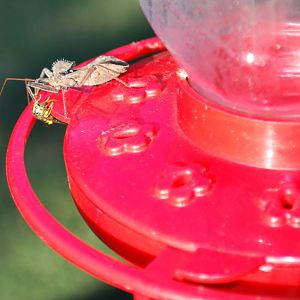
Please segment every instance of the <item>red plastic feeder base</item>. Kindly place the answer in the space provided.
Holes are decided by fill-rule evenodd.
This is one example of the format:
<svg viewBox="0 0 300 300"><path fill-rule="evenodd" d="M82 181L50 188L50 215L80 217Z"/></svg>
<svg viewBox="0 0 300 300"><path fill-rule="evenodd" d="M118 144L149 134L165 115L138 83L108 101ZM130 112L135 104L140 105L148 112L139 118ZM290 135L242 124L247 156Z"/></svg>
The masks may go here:
<svg viewBox="0 0 300 300"><path fill-rule="evenodd" d="M129 88L115 81L84 90L70 90L66 93L69 117L64 147L66 167L72 195L85 220L97 235L119 254L136 266L127 265L106 256L89 247L67 232L41 207L32 191L26 176L23 160L24 144L33 122L29 107L22 115L12 135L7 158L7 175L11 191L19 209L28 223L52 248L83 269L100 279L137 295L135 299L300 299L300 247L299 238L300 216L300 142L299 136L300 123L256 118L225 109L209 102L194 91L176 63L167 51L162 51L132 65L122 79L128 83ZM135 59L147 54L164 49L159 39L151 39L120 48L109 53L125 60ZM54 112L57 118L62 118L61 94L57 96Z"/></svg>

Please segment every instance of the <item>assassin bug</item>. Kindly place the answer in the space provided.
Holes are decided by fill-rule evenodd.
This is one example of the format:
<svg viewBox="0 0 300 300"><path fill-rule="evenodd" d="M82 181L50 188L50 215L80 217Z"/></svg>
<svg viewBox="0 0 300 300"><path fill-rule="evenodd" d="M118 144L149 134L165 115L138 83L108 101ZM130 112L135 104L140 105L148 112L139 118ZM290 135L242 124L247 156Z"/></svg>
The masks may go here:
<svg viewBox="0 0 300 300"><path fill-rule="evenodd" d="M51 70L47 68L43 68L39 78L35 79L36 80L25 78L6 78L1 88L0 95L2 94L4 87L8 80L20 80L25 81L27 92L31 98L35 103L33 107L33 113L36 118L46 123L49 120L53 118L50 122L60 122L52 116L52 111L53 103L47 98L48 103L40 103L37 97L39 90L55 93L62 91L62 98L65 118L67 115L65 91L71 88L76 88L84 86L94 86L99 85L114 79L129 87L125 82L118 78L119 75L127 71L129 64L113 56L99 56L83 67L79 67L75 68L75 62L62 59L55 61L52 65ZM31 92L34 88L35 93Z"/></svg>

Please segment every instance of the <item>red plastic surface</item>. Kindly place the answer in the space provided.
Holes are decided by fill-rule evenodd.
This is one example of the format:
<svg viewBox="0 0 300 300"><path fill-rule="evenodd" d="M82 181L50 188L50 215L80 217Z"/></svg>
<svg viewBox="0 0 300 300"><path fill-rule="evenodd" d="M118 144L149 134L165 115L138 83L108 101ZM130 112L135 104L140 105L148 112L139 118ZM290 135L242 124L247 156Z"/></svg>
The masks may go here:
<svg viewBox="0 0 300 300"><path fill-rule="evenodd" d="M182 81L181 87L182 95L179 99L178 104L178 108L179 122L185 134L199 147L207 150L210 154L230 160L239 163L262 168L284 170L300 170L300 118L280 119L280 114L275 118L271 118L267 116L256 118L249 114L243 114L236 111L221 106L215 105L200 95L190 87L187 81ZM285 100L283 97L280 104L284 106Z"/></svg>
<svg viewBox="0 0 300 300"><path fill-rule="evenodd" d="M195 112L204 99L187 97L190 86L177 74L178 67L167 52L162 52L132 66L127 74L121 77L132 87L128 89L116 81L88 90L68 91L68 110L70 118L64 148L68 177L75 202L88 223L97 234L119 253L139 267L130 266L110 258L89 247L69 233L56 222L39 203L30 186L24 165L23 156L26 139L34 122L28 107L18 122L11 137L7 157L7 176L12 194L20 212L34 231L56 251L78 266L100 279L138 295L158 299L300 299L300 246L298 242L300 222L299 171L282 171L250 167L246 162L242 165L236 163L234 155L217 157L204 145L197 145L188 133L198 126L199 130L211 110L216 109L205 102L206 111L185 119L182 109ZM135 44L136 49L161 50L163 47L156 39ZM128 48L135 54L131 44L112 53L123 59ZM55 113L59 116L61 109L61 99L58 94ZM260 123L266 122L244 116L238 120ZM224 124L221 117L215 123ZM215 132L213 127L209 136L213 136ZM260 138L258 133L251 138ZM144 50L135 52L144 54Z"/></svg>

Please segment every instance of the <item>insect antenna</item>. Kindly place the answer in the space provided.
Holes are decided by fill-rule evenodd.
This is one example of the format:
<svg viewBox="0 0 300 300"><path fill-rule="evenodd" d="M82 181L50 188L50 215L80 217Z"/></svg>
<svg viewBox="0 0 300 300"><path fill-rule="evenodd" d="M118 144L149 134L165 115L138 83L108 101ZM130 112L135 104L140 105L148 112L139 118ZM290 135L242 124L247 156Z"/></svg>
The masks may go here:
<svg viewBox="0 0 300 300"><path fill-rule="evenodd" d="M1 87L0 94L0 98L3 92L7 82L10 81L21 81L25 82L26 87L27 85L27 83L32 81L36 81L34 79L28 78L20 78L10 77L6 77ZM28 92L27 94L27 99L28 103L30 102L29 99Z"/></svg>

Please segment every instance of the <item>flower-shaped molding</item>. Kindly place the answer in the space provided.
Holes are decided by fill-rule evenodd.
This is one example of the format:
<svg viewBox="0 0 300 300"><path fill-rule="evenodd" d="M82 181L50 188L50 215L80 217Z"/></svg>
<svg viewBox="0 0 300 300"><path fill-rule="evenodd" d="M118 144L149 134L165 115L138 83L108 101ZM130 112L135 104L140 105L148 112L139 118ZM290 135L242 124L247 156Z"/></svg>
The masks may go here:
<svg viewBox="0 0 300 300"><path fill-rule="evenodd" d="M300 186L292 183L282 183L278 188L268 189L262 194L260 198L258 203L260 208L262 212L263 220L266 224L272 227L290 226L294 228L300 228Z"/></svg>
<svg viewBox="0 0 300 300"><path fill-rule="evenodd" d="M129 121L114 126L102 133L98 139L100 148L104 154L111 156L115 156L128 153L137 153L145 151L157 135L158 129L154 124L142 124L135 121Z"/></svg>
<svg viewBox="0 0 300 300"><path fill-rule="evenodd" d="M206 168L202 164L198 163L193 163L189 164L171 164L164 170L154 186L154 196L159 199L165 200L172 205L179 207L186 206L193 202L197 199L202 197L208 194L212 187L213 180L207 173Z"/></svg>

